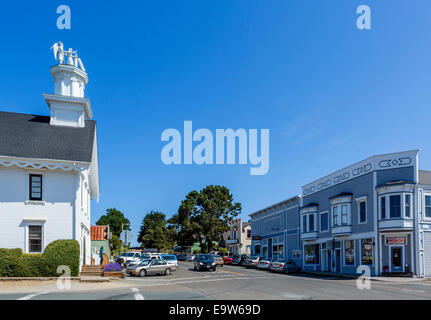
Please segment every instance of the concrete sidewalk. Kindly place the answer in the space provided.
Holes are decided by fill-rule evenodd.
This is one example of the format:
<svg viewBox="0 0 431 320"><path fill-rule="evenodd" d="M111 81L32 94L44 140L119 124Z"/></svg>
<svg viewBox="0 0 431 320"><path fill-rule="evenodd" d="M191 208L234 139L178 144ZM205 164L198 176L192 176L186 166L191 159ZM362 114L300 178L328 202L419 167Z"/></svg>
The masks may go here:
<svg viewBox="0 0 431 320"><path fill-rule="evenodd" d="M368 278L372 281L377 281L397 283L420 282L430 280L426 278L409 277L383 276L373 276ZM303 271L304 274L317 275L319 276L332 277L351 279L358 279L361 275L344 274L328 272L312 271Z"/></svg>

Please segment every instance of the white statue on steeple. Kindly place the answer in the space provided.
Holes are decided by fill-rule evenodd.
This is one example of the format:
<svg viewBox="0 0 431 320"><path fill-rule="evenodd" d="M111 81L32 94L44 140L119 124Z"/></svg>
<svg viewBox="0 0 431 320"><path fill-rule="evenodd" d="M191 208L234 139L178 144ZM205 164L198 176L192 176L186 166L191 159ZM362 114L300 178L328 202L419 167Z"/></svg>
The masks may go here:
<svg viewBox="0 0 431 320"><path fill-rule="evenodd" d="M82 60L78 57L76 49L74 52L72 48L69 48L66 52L63 48L63 44L60 40L60 42L54 43L52 47L55 59L59 61L59 64L64 64L64 57L67 56L67 64L72 65L73 65L78 68L85 72L85 69L83 65Z"/></svg>

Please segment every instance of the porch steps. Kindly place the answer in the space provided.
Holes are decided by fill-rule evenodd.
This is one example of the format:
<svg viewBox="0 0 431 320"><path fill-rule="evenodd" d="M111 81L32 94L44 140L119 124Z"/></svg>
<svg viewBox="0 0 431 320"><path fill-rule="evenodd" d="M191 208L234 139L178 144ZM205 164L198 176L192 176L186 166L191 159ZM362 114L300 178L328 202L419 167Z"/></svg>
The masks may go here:
<svg viewBox="0 0 431 320"><path fill-rule="evenodd" d="M104 268L104 266L102 265L83 265L82 268L80 275L81 276L91 276L95 277L99 276L103 276Z"/></svg>

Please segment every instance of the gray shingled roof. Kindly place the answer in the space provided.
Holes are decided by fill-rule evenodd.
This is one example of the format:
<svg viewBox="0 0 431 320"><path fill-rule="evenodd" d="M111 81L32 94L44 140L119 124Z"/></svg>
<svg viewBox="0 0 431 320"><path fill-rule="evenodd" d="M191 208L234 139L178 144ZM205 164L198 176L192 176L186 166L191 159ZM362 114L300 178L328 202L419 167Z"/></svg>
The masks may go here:
<svg viewBox="0 0 431 320"><path fill-rule="evenodd" d="M49 125L50 116L44 116L13 113L0 111L0 156L5 156L57 160L62 160L86 162L91 162L94 136L96 122L91 120L85 120L85 128L77 128Z"/></svg>
<svg viewBox="0 0 431 320"><path fill-rule="evenodd" d="M419 183L423 185L431 185L431 171L419 170Z"/></svg>

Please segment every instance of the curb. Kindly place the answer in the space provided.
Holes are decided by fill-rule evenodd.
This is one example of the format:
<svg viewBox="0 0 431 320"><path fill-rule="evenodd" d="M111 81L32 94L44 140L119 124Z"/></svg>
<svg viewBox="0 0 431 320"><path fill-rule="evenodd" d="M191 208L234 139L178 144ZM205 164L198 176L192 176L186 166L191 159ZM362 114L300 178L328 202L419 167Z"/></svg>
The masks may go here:
<svg viewBox="0 0 431 320"><path fill-rule="evenodd" d="M0 281L48 281L57 280L61 277L0 277ZM60 279L69 280L80 280L80 277L64 277Z"/></svg>

